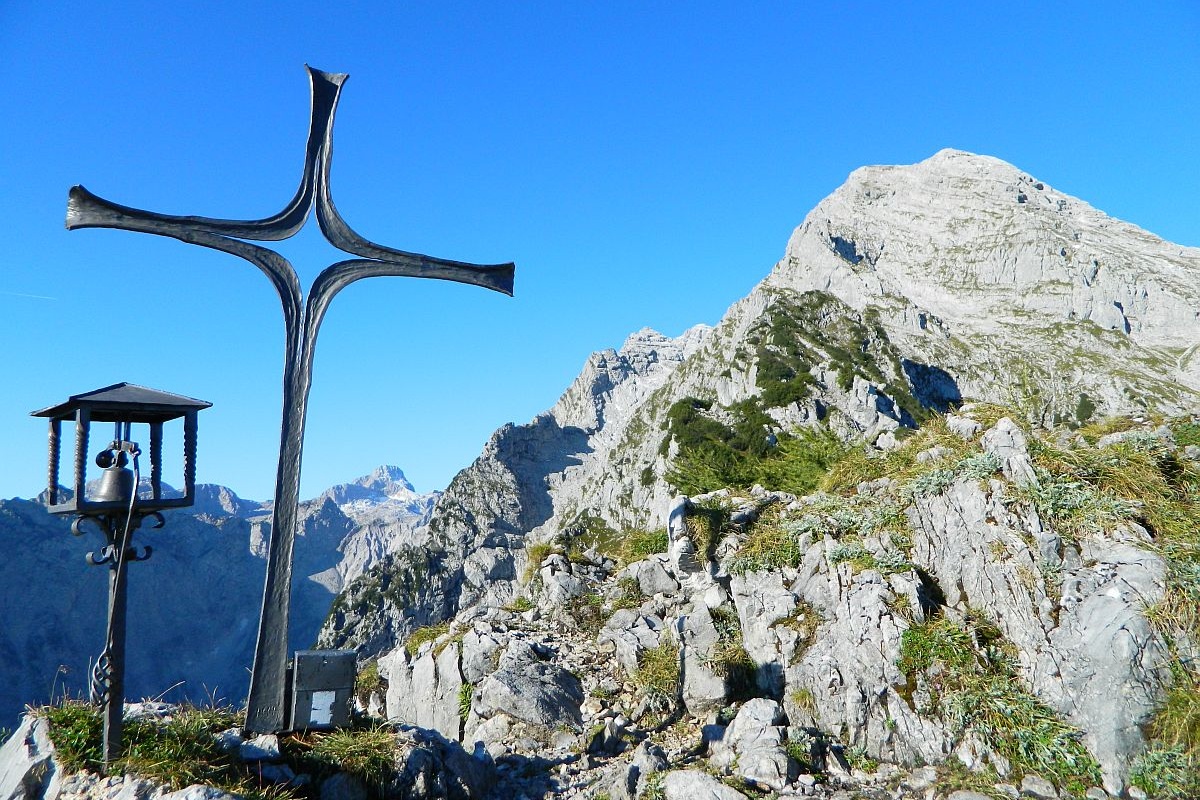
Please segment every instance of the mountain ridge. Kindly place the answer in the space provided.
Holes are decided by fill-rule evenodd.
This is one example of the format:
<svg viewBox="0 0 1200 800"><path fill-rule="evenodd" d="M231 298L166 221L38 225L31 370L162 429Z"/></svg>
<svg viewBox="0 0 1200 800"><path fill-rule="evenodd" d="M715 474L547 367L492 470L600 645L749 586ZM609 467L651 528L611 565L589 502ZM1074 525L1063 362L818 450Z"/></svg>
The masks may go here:
<svg viewBox="0 0 1200 800"><path fill-rule="evenodd" d="M845 440L864 439L882 449L894 446L906 428L967 398L1012 404L1036 422L1076 421L1129 412L1181 413L1194 409L1200 378L1193 374L1194 343L1200 340L1200 293L1178 275L1200 271L1200 250L1173 245L1069 197L998 159L945 149L915 166L861 168L810 212L790 237L784 256L749 295L734 303L714 329L694 329L674 342L671 358L639 366L616 350L595 353L555 405L527 425L507 425L496 433L479 458L455 477L434 510L428 530L439 554L434 573L406 561L382 565L339 598L344 613L332 615L320 636L325 645L363 646L371 653L402 640L410 630L472 604L502 605L517 595L529 545L597 529L616 531L662 526L675 492L667 480L681 451L680 414L733 436L736 428L759 424L767 440L799 428L828 427ZM394 588L392 597L368 609L361 601L384 583L394 587L429 578L419 598ZM988 285L1021 282L1019 317L990 313L1013 305L1012 291L987 300ZM949 276L954 266L964 278L940 293L916 279ZM1161 323L1144 313L1145 303L1165 304ZM1084 263L1103 256L1103 269L1094 274ZM1080 258L1060 255L1069 239ZM608 405L630 386L629 402ZM1146 268L1134 257L1145 250L1152 263ZM1110 300L1129 300L1123 313Z"/></svg>

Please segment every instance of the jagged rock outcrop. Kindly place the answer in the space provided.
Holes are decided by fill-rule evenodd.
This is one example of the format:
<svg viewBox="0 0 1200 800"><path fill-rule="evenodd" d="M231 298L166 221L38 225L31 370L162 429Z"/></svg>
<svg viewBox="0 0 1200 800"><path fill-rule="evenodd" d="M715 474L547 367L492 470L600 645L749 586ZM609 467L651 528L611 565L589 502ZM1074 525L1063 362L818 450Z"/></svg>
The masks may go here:
<svg viewBox="0 0 1200 800"><path fill-rule="evenodd" d="M62 772L55 760L55 749L49 734L49 726L46 720L26 716L15 731L0 747L0 797L4 800L40 800L57 795L62 779Z"/></svg>
<svg viewBox="0 0 1200 800"><path fill-rule="evenodd" d="M426 721L501 758L586 752L589 759L571 768L573 785L633 797L641 785L632 743L664 747L666 763L652 768L673 785L691 785L680 770L696 764L769 791L811 795L823 792L806 772L820 768L848 784L891 784L895 797L926 796L941 772L928 779L920 765L957 761L1009 785L1092 787L1092 796L1120 795L1130 782L1130 767L1145 746L1144 728L1170 681L1171 644L1148 612L1166 599L1170 571L1145 528L1136 523L1136 505L1093 494L1072 474L1046 471L1046 448L1074 448L1080 456L1053 456L1060 464L1107 458L1096 444L1028 430L990 406L966 405L951 420L914 435L891 455L879 452L862 471L907 464L900 472L851 483L836 494L790 495L759 490L745 498L728 491L692 498L693 515L721 509L721 539L699 573L659 552L622 567L593 550L546 551L509 608L476 606L462 610L414 659L401 647L380 660L381 674L396 681L385 708L389 717L407 722L430 717L429 703L442 702L447 723ZM1195 479L1200 471L1166 429L1107 439L1115 458L1141 464L1138 448L1154 448L1156 462ZM1069 493L1082 516L1061 516L1063 492ZM868 758L884 763L874 775L861 765ZM649 564L664 577L641 582ZM580 683L564 686L558 679L577 675Z"/></svg>
<svg viewBox="0 0 1200 800"><path fill-rule="evenodd" d="M581 374L554 407L526 425L507 425L496 432L473 464L458 474L434 507L426 543L386 560L340 596L319 639L324 646L353 647L364 653L376 653L393 646L416 627L442 619L478 601L497 606L513 599L519 574L525 567L524 549L527 537L537 540L544 526L555 518L554 491L566 473L612 440L614 420L623 420L648 394L661 387L676 366L697 348L708 330L701 325L674 341L647 329L630 337L620 351L604 351L591 357Z"/></svg>

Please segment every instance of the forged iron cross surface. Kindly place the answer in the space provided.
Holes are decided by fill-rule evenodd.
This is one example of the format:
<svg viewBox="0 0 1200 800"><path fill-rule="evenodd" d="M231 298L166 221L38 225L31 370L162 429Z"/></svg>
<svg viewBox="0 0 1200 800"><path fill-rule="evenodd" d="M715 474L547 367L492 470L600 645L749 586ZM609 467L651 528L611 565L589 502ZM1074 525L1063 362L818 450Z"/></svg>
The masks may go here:
<svg viewBox="0 0 1200 800"><path fill-rule="evenodd" d="M273 283L282 303L286 334L281 441L263 602L248 699L247 728L260 734L285 730L285 686L293 546L296 528L304 428L316 339L322 318L335 294L353 281L372 276L397 276L444 279L479 286L512 295L515 264L477 265L424 256L377 245L356 234L340 217L332 200L329 176L334 116L345 74L326 73L307 67L311 84L311 116L303 176L294 198L280 213L265 219L244 221L158 214L126 207L102 199L77 185L69 193L66 228L106 227L166 236L236 255L256 265ZM294 267L276 252L241 240L276 241L291 237L301 229L313 208L324 237L335 247L358 258L337 262L324 269L316 278L305 302Z"/></svg>

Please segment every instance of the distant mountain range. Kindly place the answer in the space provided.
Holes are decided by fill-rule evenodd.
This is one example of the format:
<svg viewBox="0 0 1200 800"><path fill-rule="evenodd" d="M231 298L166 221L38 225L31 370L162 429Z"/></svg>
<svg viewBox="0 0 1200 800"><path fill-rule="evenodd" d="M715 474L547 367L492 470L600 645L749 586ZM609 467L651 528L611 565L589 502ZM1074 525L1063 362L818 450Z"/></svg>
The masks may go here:
<svg viewBox="0 0 1200 800"><path fill-rule="evenodd" d="M194 507L168 513L165 528L135 532L134 543L154 546L150 561L130 565L127 694L132 698L164 695L169 698L242 700L247 687L260 608L271 504L242 499L225 486L199 485ZM66 693L75 696L86 691L89 662L101 650L106 617L107 569L85 565L84 554L101 547L100 534L72 537L68 521L49 515L36 500L0 500L0 537L4 537L10 557L0 564L0 652L6 678L0 685L0 727L11 727L24 704L37 704ZM297 540L291 632L293 650L311 647L332 600L345 584L392 551L418 542L438 493L417 494L400 469L385 466L351 483L335 486L301 506L301 533Z"/></svg>

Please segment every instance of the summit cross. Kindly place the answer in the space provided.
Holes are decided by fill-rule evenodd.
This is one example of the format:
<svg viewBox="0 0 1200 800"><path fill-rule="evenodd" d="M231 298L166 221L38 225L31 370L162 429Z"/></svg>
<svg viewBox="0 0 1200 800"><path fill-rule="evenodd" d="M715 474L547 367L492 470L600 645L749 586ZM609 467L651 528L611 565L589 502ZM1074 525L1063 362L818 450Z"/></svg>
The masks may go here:
<svg viewBox="0 0 1200 800"><path fill-rule="evenodd" d="M296 533L303 441L316 338L329 303L342 288L362 278L378 276L433 278L480 286L512 296L515 264L478 265L436 258L377 245L356 234L339 215L332 200L329 176L334 115L346 74L327 73L307 67L311 86L311 116L302 178L295 196L279 214L259 220L232 220L160 214L127 207L100 198L78 184L69 191L66 228L104 227L166 236L235 255L252 263L273 283L282 304L286 335L281 438L263 601L249 690L246 726L252 732L269 733L285 730L287 651L294 538ZM242 240L277 241L291 237L301 229L314 209L323 236L337 249L356 257L327 266L315 279L305 300L295 268L277 252Z"/></svg>

